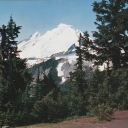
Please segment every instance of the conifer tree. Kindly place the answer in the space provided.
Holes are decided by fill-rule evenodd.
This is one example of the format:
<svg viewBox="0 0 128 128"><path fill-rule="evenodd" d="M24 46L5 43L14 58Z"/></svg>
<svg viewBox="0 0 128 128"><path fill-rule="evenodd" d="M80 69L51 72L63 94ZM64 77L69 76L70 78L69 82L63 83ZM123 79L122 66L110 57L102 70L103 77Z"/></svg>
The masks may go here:
<svg viewBox="0 0 128 128"><path fill-rule="evenodd" d="M75 68L73 72L70 72L70 76L69 89L67 93L67 103L68 101L67 105L70 112L70 116L79 115L85 115L86 113L86 101L83 99L85 99L85 95L84 95L86 87L85 72L83 68L83 62L84 64L83 59L84 59L83 56L82 44L83 42L82 35L80 34L78 42L79 42L79 44L76 48L76 53L77 57L75 65ZM77 102L77 106L76 104Z"/></svg>
<svg viewBox="0 0 128 128"><path fill-rule="evenodd" d="M2 41L1 42L1 49L0 68L1 72L0 81L0 101L1 105L0 107L0 111L3 112L11 111L15 109L15 111L20 111L22 107L22 101L19 101L19 99L25 90L28 83L29 84L31 80L31 75L28 71L26 64L26 60L25 59L21 59L18 54L19 52L17 49L17 41L14 40L18 37L18 36L20 28L21 28L20 26L16 26L16 24L13 20L11 16L7 26L3 25L4 26L0 29Z"/></svg>
<svg viewBox="0 0 128 128"><path fill-rule="evenodd" d="M93 5L93 10L96 14L96 22L93 23L95 23L97 27L97 31L95 31L93 32L94 42L92 42L87 39L86 39L84 44L85 46L85 59L90 60L94 60L94 64L97 65L101 65L106 62L108 70L111 68L116 69L122 67L127 67L128 65L128 33L128 10L127 5L128 7L128 1L126 0L103 0L100 2L94 2ZM89 47L95 54L90 54L90 52L88 50ZM84 35L88 37L87 33ZM110 62L112 62L112 65L110 65Z"/></svg>
<svg viewBox="0 0 128 128"><path fill-rule="evenodd" d="M128 65L128 45L127 47L128 37L127 33L128 31L128 8L126 8L126 6L128 2L127 0L126 1L122 0L111 0L105 1L107 0L103 0L100 2L94 2L93 5L93 10L96 14L96 19L97 21L95 23L97 26L98 31L93 33L93 35L95 38L95 45L98 47L95 47L96 53L97 53L97 57L96 64L102 64L105 62L109 63L111 61L113 65L113 68L116 69L122 67L127 67ZM122 54L121 50L125 50L124 51Z"/></svg>
<svg viewBox="0 0 128 128"><path fill-rule="evenodd" d="M76 68L75 71L70 73L70 78L71 82L72 82L77 86L79 91L81 92L79 93L83 93L84 91L84 87L86 83L85 82L85 73L83 69L83 59L84 61L83 55L83 51L81 47L83 39L82 41L82 35L80 34L78 42L79 42L79 46L76 47L76 55L78 56L76 60L76 65L75 63Z"/></svg>

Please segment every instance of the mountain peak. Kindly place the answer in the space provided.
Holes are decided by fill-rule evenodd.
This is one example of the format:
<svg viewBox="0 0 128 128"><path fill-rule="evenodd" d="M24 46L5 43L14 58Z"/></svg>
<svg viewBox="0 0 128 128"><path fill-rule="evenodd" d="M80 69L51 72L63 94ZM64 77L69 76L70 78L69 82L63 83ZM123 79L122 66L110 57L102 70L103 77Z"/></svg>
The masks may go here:
<svg viewBox="0 0 128 128"><path fill-rule="evenodd" d="M56 27L61 28L73 27L71 25L63 24L65 23L61 23Z"/></svg>
<svg viewBox="0 0 128 128"><path fill-rule="evenodd" d="M24 58L34 58L32 57L38 58L42 58L49 57L55 54L60 53L68 53L66 52L70 50L69 49L74 43L77 47L78 43L78 39L79 33L81 33L82 32L76 29L70 25L62 24L62 23L58 25L58 27L51 30L42 35L40 35L40 33L38 31L31 36L31 37L26 40L22 41L18 46L18 49L22 51L20 54L21 57Z"/></svg>
<svg viewBox="0 0 128 128"><path fill-rule="evenodd" d="M41 35L38 31L34 33L31 37L31 38L35 38L41 36Z"/></svg>

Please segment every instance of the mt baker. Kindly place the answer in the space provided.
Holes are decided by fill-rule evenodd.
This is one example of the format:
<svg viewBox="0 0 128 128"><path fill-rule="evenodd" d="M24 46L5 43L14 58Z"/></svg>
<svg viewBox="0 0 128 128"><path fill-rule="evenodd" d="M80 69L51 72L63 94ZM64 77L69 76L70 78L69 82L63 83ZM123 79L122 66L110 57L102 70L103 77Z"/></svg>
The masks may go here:
<svg viewBox="0 0 128 128"><path fill-rule="evenodd" d="M31 36L29 38L22 41L18 44L18 49L21 50L20 55L21 58L25 58L28 60L27 62L29 66L31 65L32 67L35 63L36 64L49 60L51 58L55 58L55 60L59 60L59 62L56 68L59 77L61 77L61 82L65 82L66 79L69 74L70 71L73 70L76 58L75 51L75 47L78 46L78 42L79 34L82 33L80 30L74 28L73 26L64 24L59 24L57 27L50 31L48 31L43 35L42 35L38 32L37 32ZM87 65L90 65L89 62L86 62ZM49 71L48 69L47 69L42 72Z"/></svg>
<svg viewBox="0 0 128 128"><path fill-rule="evenodd" d="M61 24L57 26L57 27L50 31L48 31L43 35L42 35L38 32L37 32L31 36L29 38L22 41L20 43L18 46L19 50L21 50L20 56L23 58L44 58L49 57L54 54L59 53L60 53L64 54L68 52L68 50L71 46L78 45L78 38L81 31L80 31L69 25L63 24Z"/></svg>

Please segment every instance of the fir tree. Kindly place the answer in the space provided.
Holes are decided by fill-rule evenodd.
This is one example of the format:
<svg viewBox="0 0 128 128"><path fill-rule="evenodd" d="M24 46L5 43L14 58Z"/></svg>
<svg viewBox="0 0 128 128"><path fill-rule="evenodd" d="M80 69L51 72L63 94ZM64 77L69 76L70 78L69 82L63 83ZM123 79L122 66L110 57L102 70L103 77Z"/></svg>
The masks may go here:
<svg viewBox="0 0 128 128"><path fill-rule="evenodd" d="M79 46L76 47L76 54L78 57L77 56L75 67L76 65L75 71L70 73L70 81L75 83L75 84L78 88L78 89L82 94L84 91L84 87L86 83L85 82L85 73L83 69L83 59L84 61L83 55L83 51L81 47L82 43L82 35L80 34L78 42L79 42Z"/></svg>
<svg viewBox="0 0 128 128"><path fill-rule="evenodd" d="M24 110L22 102L22 95L25 90L27 86L27 84L29 84L31 80L31 75L28 70L26 65L26 61L25 59L21 59L18 54L19 52L17 49L17 41L14 40L18 37L18 36L20 28L21 28L20 26L16 26L16 24L13 20L11 16L7 26L3 25L1 29L0 29L2 41L1 42L1 49L0 54L1 52L0 65L0 69L1 73L0 78L0 105L0 112L3 113L4 113L4 115L8 114L9 116L9 118L7 118L8 122L14 122L17 120L15 116L16 116L17 112L22 113ZM2 117L0 121L1 122L6 123L6 118ZM14 111L13 112L13 113L10 112ZM7 125L9 125L8 123Z"/></svg>
<svg viewBox="0 0 128 128"><path fill-rule="evenodd" d="M85 34L83 38L84 38L84 42L83 46L85 57L85 59L91 61L93 60L95 65L97 65L98 66L104 64L102 63L106 63L107 67L107 71L108 70L112 69L110 68L117 69L121 67L127 67L128 65L128 44L127 46L128 38L128 8L126 8L128 2L127 1L119 0L103 0L100 2L94 2L93 5L93 10L96 14L96 22L93 23L95 23L97 27L97 31L94 31L93 33L94 41L93 43L90 39L89 41L89 36L87 32L83 33ZM112 64L109 63L113 62L112 63Z"/></svg>
<svg viewBox="0 0 128 128"><path fill-rule="evenodd" d="M83 66L84 61L83 63L84 58L83 57L83 53L82 46L81 46L83 42L82 35L80 34L78 42L79 42L79 46L76 47L76 56L77 54L76 65L75 63L76 69L75 67L74 72L70 72L70 76L69 89L67 93L68 97L68 107L70 111L70 116L79 115L85 115L86 111L85 105L86 107L86 101L84 101L85 95L84 95L86 87L86 83L87 85L85 78L85 72ZM77 101L77 106L76 104Z"/></svg>
<svg viewBox="0 0 128 128"><path fill-rule="evenodd" d="M93 5L93 10L96 14L96 19L97 21L95 23L97 26L98 31L93 33L93 37L95 37L95 41L94 39L95 45L97 47L93 47L96 52L96 57L95 64L99 65L100 64L107 63L107 64L109 68L109 62L111 61L113 65L113 68L116 69L122 67L126 67L128 66L127 61L128 63L128 45L127 47L128 37L127 33L128 31L128 8L126 8L127 3L128 1L118 0L111 0L105 1L107 0L103 0L100 2L94 2ZM124 50L124 52L121 52L121 50Z"/></svg>

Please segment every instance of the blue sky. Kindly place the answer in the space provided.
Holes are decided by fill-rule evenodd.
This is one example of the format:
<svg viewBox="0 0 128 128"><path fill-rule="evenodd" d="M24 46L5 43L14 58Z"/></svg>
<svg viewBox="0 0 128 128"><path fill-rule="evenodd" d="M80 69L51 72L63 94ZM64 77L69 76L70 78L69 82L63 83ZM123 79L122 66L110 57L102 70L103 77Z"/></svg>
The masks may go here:
<svg viewBox="0 0 128 128"><path fill-rule="evenodd" d="M43 34L47 31L52 29L56 27L61 23L72 25L83 32L87 30L90 33L96 29L96 27L94 24L95 18L95 14L92 10L93 7L91 6L92 4L95 0L7 0L3 1L0 1L0 25L1 27L4 23L6 26L10 18L11 15L11 13L14 20L18 26L22 26L21 32L19 35L18 41L28 38L31 35L38 31L42 34ZM96 0L99 1L101 0Z"/></svg>

